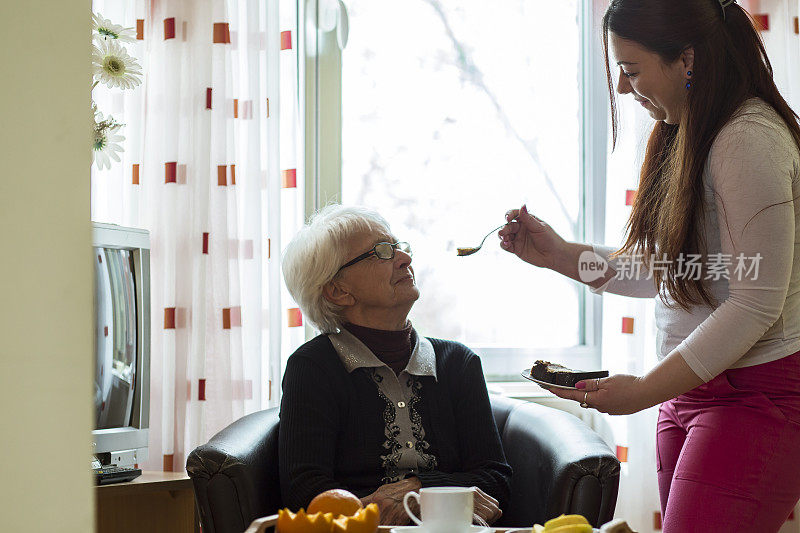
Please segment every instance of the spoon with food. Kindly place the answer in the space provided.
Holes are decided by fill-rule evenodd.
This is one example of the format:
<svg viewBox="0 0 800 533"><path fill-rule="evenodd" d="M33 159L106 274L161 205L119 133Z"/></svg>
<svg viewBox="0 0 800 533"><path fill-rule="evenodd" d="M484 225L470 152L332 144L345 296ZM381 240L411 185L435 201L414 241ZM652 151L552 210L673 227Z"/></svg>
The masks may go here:
<svg viewBox="0 0 800 533"><path fill-rule="evenodd" d="M457 248L457 256L466 256L471 255L475 253L481 249L485 241L488 236L497 231L503 228L507 224L504 224L490 231L483 239L480 244L476 247L461 247Z"/></svg>

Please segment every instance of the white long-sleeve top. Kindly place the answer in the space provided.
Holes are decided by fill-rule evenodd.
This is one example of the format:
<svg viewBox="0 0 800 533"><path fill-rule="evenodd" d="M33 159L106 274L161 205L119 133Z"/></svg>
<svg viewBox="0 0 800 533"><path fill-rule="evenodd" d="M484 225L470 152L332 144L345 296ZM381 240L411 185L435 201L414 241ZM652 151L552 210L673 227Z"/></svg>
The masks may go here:
<svg viewBox="0 0 800 533"><path fill-rule="evenodd" d="M673 304L675 300L656 298L657 353L660 360L676 349L695 373L707 382L726 369L757 365L784 357L800 350L800 230L800 154L788 128L773 108L761 100L753 98L747 101L719 133L711 148L703 174L706 210L703 231L708 254L704 259L705 264L730 262L728 279L706 280L715 301L715 306L697 305L687 311ZM658 293L655 283L644 274L635 279L628 275L615 276L593 293L607 292L634 297L654 298ZM615 247L594 246L595 253L603 256L618 273L626 271L625 259L608 259ZM757 262L759 272L736 271L739 256L744 259L743 265L752 269Z"/></svg>

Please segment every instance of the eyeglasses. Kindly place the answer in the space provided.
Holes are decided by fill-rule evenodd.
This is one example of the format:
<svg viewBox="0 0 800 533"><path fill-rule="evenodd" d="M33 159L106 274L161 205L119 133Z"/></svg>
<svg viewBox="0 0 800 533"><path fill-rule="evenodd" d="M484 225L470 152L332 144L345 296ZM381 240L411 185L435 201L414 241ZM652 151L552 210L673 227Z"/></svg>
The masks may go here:
<svg viewBox="0 0 800 533"><path fill-rule="evenodd" d="M411 248L408 242L400 242L394 243L382 242L376 244L372 249L360 255L342 266L337 273L343 269L371 256L377 256L379 259L386 260L394 259L395 251L397 249L411 256L412 254Z"/></svg>

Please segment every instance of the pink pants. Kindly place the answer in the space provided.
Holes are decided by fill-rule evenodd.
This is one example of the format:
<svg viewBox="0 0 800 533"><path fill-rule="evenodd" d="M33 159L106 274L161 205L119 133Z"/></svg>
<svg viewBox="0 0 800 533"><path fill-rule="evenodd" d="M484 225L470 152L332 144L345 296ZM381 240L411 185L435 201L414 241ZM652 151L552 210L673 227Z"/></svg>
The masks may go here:
<svg viewBox="0 0 800 533"><path fill-rule="evenodd" d="M664 533L730 533L734 531L768 533L777 532L800 497L800 352L778 360L751 367L727 370L712 380L661 405L657 427L657 469Z"/></svg>

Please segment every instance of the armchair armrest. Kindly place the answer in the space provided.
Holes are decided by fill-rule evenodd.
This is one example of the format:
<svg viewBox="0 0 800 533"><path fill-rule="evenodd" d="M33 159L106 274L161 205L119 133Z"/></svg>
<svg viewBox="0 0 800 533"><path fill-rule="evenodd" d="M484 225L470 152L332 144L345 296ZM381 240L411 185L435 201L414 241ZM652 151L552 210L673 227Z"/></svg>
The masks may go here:
<svg viewBox="0 0 800 533"><path fill-rule="evenodd" d="M503 524L525 526L552 518L561 514L582 514L596 527L612 519L618 492L620 465L616 457L598 435L576 417L568 413L533 403L505 400L514 403L500 429L507 459L514 469L512 480L512 501L502 519Z"/></svg>
<svg viewBox="0 0 800 533"><path fill-rule="evenodd" d="M193 483L204 533L242 533L255 518L277 512L281 505L278 463L278 409L274 408L250 414L236 421L218 433L206 444L198 447L188 456L186 468Z"/></svg>

